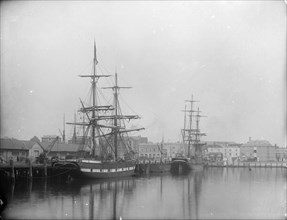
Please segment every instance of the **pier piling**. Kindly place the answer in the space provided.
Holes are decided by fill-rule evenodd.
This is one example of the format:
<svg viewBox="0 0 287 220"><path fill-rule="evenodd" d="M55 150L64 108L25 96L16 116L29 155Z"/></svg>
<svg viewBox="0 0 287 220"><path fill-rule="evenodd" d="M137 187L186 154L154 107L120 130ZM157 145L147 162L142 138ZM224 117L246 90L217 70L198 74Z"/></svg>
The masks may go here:
<svg viewBox="0 0 287 220"><path fill-rule="evenodd" d="M30 159L29 161L29 179L32 179L33 177L32 163Z"/></svg>
<svg viewBox="0 0 287 220"><path fill-rule="evenodd" d="M14 183L15 179L15 173L14 162L11 158L10 162L11 168L11 179Z"/></svg>
<svg viewBox="0 0 287 220"><path fill-rule="evenodd" d="M47 175L47 162L45 158L44 163L44 176L46 179Z"/></svg>

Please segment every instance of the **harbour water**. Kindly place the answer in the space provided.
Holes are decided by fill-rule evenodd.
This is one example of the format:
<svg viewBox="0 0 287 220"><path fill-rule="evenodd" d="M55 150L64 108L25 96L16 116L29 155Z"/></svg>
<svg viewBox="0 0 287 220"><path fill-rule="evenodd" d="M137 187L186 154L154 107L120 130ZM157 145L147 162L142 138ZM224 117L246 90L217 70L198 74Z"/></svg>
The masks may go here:
<svg viewBox="0 0 287 220"><path fill-rule="evenodd" d="M286 201L287 171L283 168L254 168L250 170L246 168L227 168L211 167L198 172L191 172L186 175L159 174L121 179L97 181L93 180L61 182L51 180L25 181L17 182L5 188L8 203L2 215L4 219L287 219Z"/></svg>

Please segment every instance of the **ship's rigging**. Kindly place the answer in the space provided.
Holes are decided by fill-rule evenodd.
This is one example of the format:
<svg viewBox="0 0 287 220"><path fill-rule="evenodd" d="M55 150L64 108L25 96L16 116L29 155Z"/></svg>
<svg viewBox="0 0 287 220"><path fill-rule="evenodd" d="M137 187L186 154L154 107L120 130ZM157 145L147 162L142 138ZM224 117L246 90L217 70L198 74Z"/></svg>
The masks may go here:
<svg viewBox="0 0 287 220"><path fill-rule="evenodd" d="M185 102L191 103L188 109L186 104L184 111L183 109L184 115L184 128L181 130L183 143L185 147L187 144L187 157L191 158L192 154L191 151L193 146L193 156L197 159L202 157L202 146L206 143L202 143L200 140L201 135L202 136L206 136L206 134L201 132L199 126L200 119L201 117L205 117L207 116L200 115L200 111L198 107L197 110L193 110L194 108L194 103L200 101L195 101L192 96L190 100L185 100Z"/></svg>
<svg viewBox="0 0 287 220"><path fill-rule="evenodd" d="M89 75L80 75L80 77L91 79L91 96L92 100L90 106L80 99L81 106L78 112L82 114L83 122L66 123L76 126L79 126L83 128L85 140L85 144L90 145L92 152L92 156L99 156L103 159L109 154L113 154L113 159L118 160L118 151L119 143L125 147L127 152L131 150L130 143L123 139L123 135L133 131L139 131L145 128L127 128L126 122L131 120L141 118L137 115L123 115L119 101L119 90L131 88L132 87L122 87L118 85L118 75L116 72L114 86L99 88L98 83L102 78L108 78L112 75L98 74L96 67L99 63L97 59L96 45L94 45L93 73ZM103 95L103 90L110 89L113 91L113 103L109 104L101 105L98 99L98 95Z"/></svg>

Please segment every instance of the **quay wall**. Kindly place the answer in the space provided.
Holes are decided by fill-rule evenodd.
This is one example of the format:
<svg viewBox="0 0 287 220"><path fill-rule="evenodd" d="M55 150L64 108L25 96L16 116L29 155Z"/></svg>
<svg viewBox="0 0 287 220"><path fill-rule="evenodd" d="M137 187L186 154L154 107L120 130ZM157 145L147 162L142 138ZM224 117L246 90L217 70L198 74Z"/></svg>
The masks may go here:
<svg viewBox="0 0 287 220"><path fill-rule="evenodd" d="M285 161L283 162L239 162L231 164L225 164L222 162L209 162L208 161L207 166L214 167L259 167L257 168L263 167L261 168L268 167L272 167L276 168L277 167L285 167L287 166L287 162Z"/></svg>

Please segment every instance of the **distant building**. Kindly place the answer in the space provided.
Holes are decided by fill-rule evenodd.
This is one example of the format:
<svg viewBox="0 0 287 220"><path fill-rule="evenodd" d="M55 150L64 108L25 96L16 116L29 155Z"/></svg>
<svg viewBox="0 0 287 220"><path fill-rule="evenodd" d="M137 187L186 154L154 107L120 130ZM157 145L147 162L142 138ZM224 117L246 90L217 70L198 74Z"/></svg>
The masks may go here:
<svg viewBox="0 0 287 220"><path fill-rule="evenodd" d="M227 161L228 164L232 164L237 160L239 160L240 156L240 144L238 144L234 142L208 142L207 146L206 144L207 152L207 156L210 157L214 157L216 156L217 158L221 157L217 155L222 155L222 159L226 161Z"/></svg>
<svg viewBox="0 0 287 220"><path fill-rule="evenodd" d="M139 146L139 158L142 159L146 159L155 160L160 159L161 155L160 148L160 144L150 143L140 143Z"/></svg>
<svg viewBox="0 0 287 220"><path fill-rule="evenodd" d="M279 161L287 161L287 148L281 148L277 147L276 150L276 160Z"/></svg>
<svg viewBox="0 0 287 220"><path fill-rule="evenodd" d="M248 142L242 145L241 144L240 150L241 154L241 158L244 159L248 160L249 159L256 158L258 162L259 161L276 161L276 145L272 145L271 143L266 140L251 140L251 138Z"/></svg>
<svg viewBox="0 0 287 220"><path fill-rule="evenodd" d="M41 138L43 143L50 143L54 141L57 137L59 138L59 141L62 141L60 140L62 139L56 135L45 135Z"/></svg>
<svg viewBox="0 0 287 220"><path fill-rule="evenodd" d="M163 148L166 149L167 153L167 157L170 159L176 157L176 156L178 153L182 154L186 153L184 151L184 146L183 144L178 142L174 143L170 143L172 142L168 143L164 143Z"/></svg>
<svg viewBox="0 0 287 220"><path fill-rule="evenodd" d="M146 137L136 136L132 136L128 138L129 142L129 143L131 147L135 152L139 152L139 146L140 144L144 144L148 143L148 138Z"/></svg>

